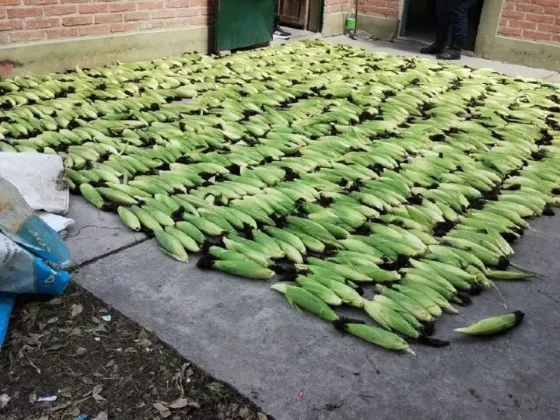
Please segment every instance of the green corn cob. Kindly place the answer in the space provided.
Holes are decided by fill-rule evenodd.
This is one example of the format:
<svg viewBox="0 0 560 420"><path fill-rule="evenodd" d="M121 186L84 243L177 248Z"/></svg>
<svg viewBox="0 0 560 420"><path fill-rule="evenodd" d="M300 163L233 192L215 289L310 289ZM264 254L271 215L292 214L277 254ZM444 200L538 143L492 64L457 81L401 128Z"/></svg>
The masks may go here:
<svg viewBox="0 0 560 420"><path fill-rule="evenodd" d="M200 249L196 241L181 230L171 226L166 226L165 231L173 236L178 239L186 250L193 252L199 252Z"/></svg>
<svg viewBox="0 0 560 420"><path fill-rule="evenodd" d="M409 347L407 342L395 334L383 329L363 324L349 323L345 323L340 326L339 329L363 339L364 340L390 350L405 351L414 354L412 350Z"/></svg>
<svg viewBox="0 0 560 420"><path fill-rule="evenodd" d="M96 189L100 194L108 200L120 205L130 206L139 203L136 199L121 191L116 190L111 188L100 187Z"/></svg>
<svg viewBox="0 0 560 420"><path fill-rule="evenodd" d="M100 194L94 187L87 183L82 183L79 187L81 193L84 197L87 200L97 207L101 208L105 205L103 198Z"/></svg>
<svg viewBox="0 0 560 420"><path fill-rule="evenodd" d="M524 317L524 313L520 311L516 311L512 313L494 317L487 318L480 321L467 327L459 328L455 329L456 332L473 335L493 335L501 333L511 329L515 327L521 323Z"/></svg>
<svg viewBox="0 0 560 420"><path fill-rule="evenodd" d="M341 298L333 291L329 288L307 277L303 276L299 276L296 278L296 282L299 286L313 294L329 305L332 306L340 306L343 302Z"/></svg>
<svg viewBox="0 0 560 420"><path fill-rule="evenodd" d="M164 253L173 258L181 262L188 262L188 256L181 242L177 238L161 229L154 231L156 239L159 244L160 248Z"/></svg>
<svg viewBox="0 0 560 420"><path fill-rule="evenodd" d="M138 218L142 226L151 231L162 230L162 227L156 219L147 211L143 209L133 205L130 209Z"/></svg>
<svg viewBox="0 0 560 420"><path fill-rule="evenodd" d="M140 221L134 213L125 207L119 206L117 211L121 219L126 226L133 230L138 231L141 229L141 225Z"/></svg>
<svg viewBox="0 0 560 420"><path fill-rule="evenodd" d="M339 320L339 316L323 301L308 291L300 287L294 286L287 283L276 283L270 287L284 294L294 309L299 310L303 309L316 315L329 322L333 322Z"/></svg>

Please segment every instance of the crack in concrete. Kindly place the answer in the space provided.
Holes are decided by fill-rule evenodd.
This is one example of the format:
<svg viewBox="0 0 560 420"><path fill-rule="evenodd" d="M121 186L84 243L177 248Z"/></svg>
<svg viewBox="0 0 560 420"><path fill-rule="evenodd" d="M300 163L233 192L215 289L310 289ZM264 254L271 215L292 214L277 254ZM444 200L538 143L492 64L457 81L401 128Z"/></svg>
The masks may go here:
<svg viewBox="0 0 560 420"><path fill-rule="evenodd" d="M539 293L547 297L553 301L558 304L560 304L560 300L559 300L545 292L539 289L536 289L538 293Z"/></svg>
<svg viewBox="0 0 560 420"><path fill-rule="evenodd" d="M553 74L548 76L545 78L543 79L546 80L550 79L554 77L560 76L560 73L557 72Z"/></svg>
<svg viewBox="0 0 560 420"><path fill-rule="evenodd" d="M118 248L85 261L80 264L76 264L69 269L69 272L73 272L79 269L87 266L107 257L114 255L122 251L133 247L141 244L151 239L150 237L147 237L137 240L133 243L127 244Z"/></svg>
<svg viewBox="0 0 560 420"><path fill-rule="evenodd" d="M89 228L103 229L112 230L120 230L123 228L119 227L110 227L91 225L88 225L81 227L77 232L70 234L67 235L66 238L73 238L78 236L84 229ZM81 240L85 238L77 238L77 240Z"/></svg>

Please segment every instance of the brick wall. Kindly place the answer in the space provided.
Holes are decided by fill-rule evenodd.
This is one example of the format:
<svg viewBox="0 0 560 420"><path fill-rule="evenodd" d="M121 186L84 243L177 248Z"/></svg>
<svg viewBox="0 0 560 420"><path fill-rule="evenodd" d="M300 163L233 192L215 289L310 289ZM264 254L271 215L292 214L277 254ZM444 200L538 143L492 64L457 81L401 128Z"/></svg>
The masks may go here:
<svg viewBox="0 0 560 420"><path fill-rule="evenodd" d="M533 41L560 44L560 0L504 0L500 24L498 30L498 34L503 36Z"/></svg>
<svg viewBox="0 0 560 420"><path fill-rule="evenodd" d="M212 16L209 15L211 0L45 0L0 0L0 44L5 44L75 37L90 36L168 28L180 28L206 25L212 22Z"/></svg>
<svg viewBox="0 0 560 420"><path fill-rule="evenodd" d="M0 45L14 43L74 37L101 35L168 28L180 28L206 25L212 23L211 6L213 0L0 0ZM560 44L560 0L503 0L504 3L498 33L502 36L555 44ZM359 13L374 16L394 19L398 18L402 0L358 0ZM325 0L325 14L349 13L354 7L354 0Z"/></svg>
<svg viewBox="0 0 560 420"><path fill-rule="evenodd" d="M351 11L355 8L355 4L353 0L325 0L324 9L324 14L332 14L347 13Z"/></svg>
<svg viewBox="0 0 560 420"><path fill-rule="evenodd" d="M402 0L359 0L358 6L359 14L374 16L385 18L397 19L399 16L400 7Z"/></svg>
<svg viewBox="0 0 560 420"><path fill-rule="evenodd" d="M400 6L403 0L358 0L358 13L368 15L395 19L399 17ZM325 0L325 14L333 13L345 13L355 10L355 0Z"/></svg>

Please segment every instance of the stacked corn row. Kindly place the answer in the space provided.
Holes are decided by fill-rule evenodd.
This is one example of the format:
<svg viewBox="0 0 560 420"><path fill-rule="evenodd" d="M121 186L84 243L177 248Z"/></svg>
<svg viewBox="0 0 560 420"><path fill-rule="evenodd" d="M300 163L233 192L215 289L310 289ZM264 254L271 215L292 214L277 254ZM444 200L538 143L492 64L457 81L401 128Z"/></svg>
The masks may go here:
<svg viewBox="0 0 560 420"><path fill-rule="evenodd" d="M53 78L58 88L49 97L33 96L45 79L20 79L0 84L0 88L13 91L6 95L0 133L12 137L1 145L4 151L40 151L65 156L70 186L100 208L117 211L127 227L154 233L162 251L180 261L188 261L187 251L207 253L197 265L253 279L267 279L282 271L285 281L273 285L296 307L303 307L340 328L391 350L409 350L407 339L439 347L447 343L429 337L435 318L470 302L469 293L477 293L497 279L524 279L529 273L504 271L513 252L509 244L528 226L525 219L548 212L558 201L560 104L557 87L530 80L509 78L488 70L476 70L419 59L402 59L319 42L306 42L216 59L194 55L148 63L125 64L99 71L81 71ZM344 319L332 309L343 304L363 309L380 327L375 327ZM377 293L372 300L363 299L359 290L372 283ZM190 103L166 103L196 96Z"/></svg>

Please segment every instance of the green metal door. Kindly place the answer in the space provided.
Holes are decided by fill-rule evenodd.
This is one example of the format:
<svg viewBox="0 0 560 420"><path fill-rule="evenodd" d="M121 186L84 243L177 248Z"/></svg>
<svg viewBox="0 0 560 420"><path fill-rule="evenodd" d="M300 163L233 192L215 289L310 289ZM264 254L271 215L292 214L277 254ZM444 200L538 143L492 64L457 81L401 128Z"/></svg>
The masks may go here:
<svg viewBox="0 0 560 420"><path fill-rule="evenodd" d="M231 50L265 43L271 41L273 36L274 16L274 0L217 0L217 11L215 45L216 51Z"/></svg>

